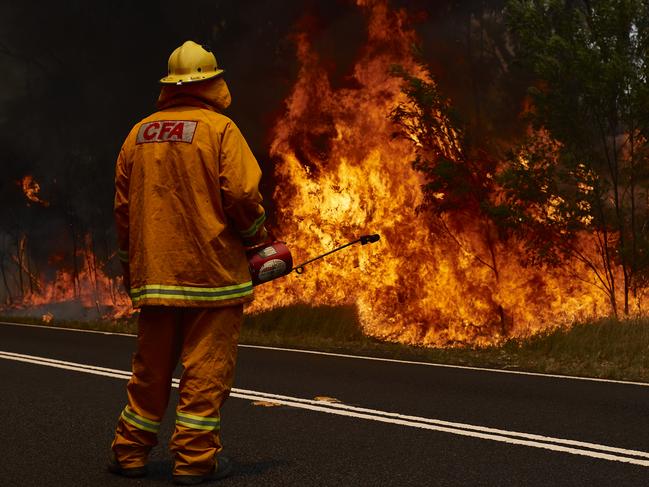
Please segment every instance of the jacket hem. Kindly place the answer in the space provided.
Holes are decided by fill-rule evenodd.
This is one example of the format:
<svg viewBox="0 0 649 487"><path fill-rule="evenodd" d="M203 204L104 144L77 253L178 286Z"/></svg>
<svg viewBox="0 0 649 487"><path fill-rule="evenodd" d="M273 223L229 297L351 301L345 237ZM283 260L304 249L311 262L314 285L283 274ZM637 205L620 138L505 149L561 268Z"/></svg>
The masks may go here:
<svg viewBox="0 0 649 487"><path fill-rule="evenodd" d="M227 307L252 302L255 296L251 294L246 296L237 298L214 301L192 301L164 298L143 298L132 302L134 308L140 308L148 306L178 307L199 308L210 308Z"/></svg>

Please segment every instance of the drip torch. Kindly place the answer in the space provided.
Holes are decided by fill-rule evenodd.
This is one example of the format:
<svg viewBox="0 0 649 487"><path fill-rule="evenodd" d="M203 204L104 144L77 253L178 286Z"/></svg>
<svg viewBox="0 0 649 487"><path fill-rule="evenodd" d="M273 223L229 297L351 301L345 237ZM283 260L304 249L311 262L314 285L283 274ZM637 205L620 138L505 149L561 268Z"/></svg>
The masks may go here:
<svg viewBox="0 0 649 487"><path fill-rule="evenodd" d="M349 242L325 253L312 258L294 267L291 253L285 242L279 241L275 241L269 244L263 244L248 251L249 268L252 279L253 285L258 285L278 278L289 274L294 271L298 274L302 274L306 266L316 261L357 243L364 245L377 242L380 238L380 234L372 234L368 235L364 235L355 240Z"/></svg>

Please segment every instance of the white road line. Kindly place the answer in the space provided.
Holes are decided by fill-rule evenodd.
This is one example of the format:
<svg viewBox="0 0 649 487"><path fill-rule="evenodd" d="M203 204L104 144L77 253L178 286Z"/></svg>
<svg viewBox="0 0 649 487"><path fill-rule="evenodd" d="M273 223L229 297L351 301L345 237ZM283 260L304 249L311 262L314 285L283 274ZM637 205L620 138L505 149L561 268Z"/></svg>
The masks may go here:
<svg viewBox="0 0 649 487"><path fill-rule="evenodd" d="M628 381L556 374L550 374L522 371L457 365L418 361L403 360L368 356L347 354L309 350L287 348L255 345L239 344L239 348L248 348L264 350L289 352L334 357L350 359L423 366L497 373L545 378L550 378L566 380L574 380L636 386L649 387L649 382ZM136 335L131 334L59 327L55 326L26 324L0 321L0 325L4 325L24 327L42 328L50 330L57 330L105 335L112 335L130 337L136 337Z"/></svg>
<svg viewBox="0 0 649 487"><path fill-rule="evenodd" d="M253 401L271 401L281 405L324 413L428 430L516 445L525 446L600 459L649 467L649 452L620 448L599 444L499 429L402 414L347 405L340 403L325 403L308 399L249 390L233 388L231 396L237 398ZM126 380L130 378L131 373L127 371L9 352L0 351L0 359L40 365ZM180 380L174 378L171 385L177 388Z"/></svg>
<svg viewBox="0 0 649 487"><path fill-rule="evenodd" d="M56 326L50 325L41 325L22 323L0 321L0 325L4 325L21 327L36 328L41 328L51 330L56 330L95 334L108 335L122 336L129 337L136 337L136 334L131 334L123 333L84 329L63 327Z"/></svg>
<svg viewBox="0 0 649 487"><path fill-rule="evenodd" d="M124 378L128 379L132 375L128 372L124 375L125 372L113 369L98 370L101 368L90 366L82 366L84 365L71 362L60 361L48 359L41 357L13 353L0 351L0 358L16 361L40 365L43 365L61 369L77 371L97 375L124 379Z"/></svg>
<svg viewBox="0 0 649 487"><path fill-rule="evenodd" d="M537 441L554 443L585 448L641 457L649 459L649 452L645 452L614 447L599 444L566 439L556 438L540 435L525 433L455 422L401 414L347 405L342 403L327 403L327 407L330 408L377 415L400 420L411 421L441 426L501 435ZM233 388L233 391L261 396L268 401L279 401L283 400L321 406L323 401L318 401L274 394Z"/></svg>
<svg viewBox="0 0 649 487"><path fill-rule="evenodd" d="M384 362L413 365L419 365L435 367L499 373L547 378L554 378L561 379L608 383L649 387L649 383L586 377L555 374L549 374L521 371L489 368L457 365L428 362L414 361L365 356L361 356L329 352L295 349L276 347L240 344L239 347L301 353L326 356Z"/></svg>

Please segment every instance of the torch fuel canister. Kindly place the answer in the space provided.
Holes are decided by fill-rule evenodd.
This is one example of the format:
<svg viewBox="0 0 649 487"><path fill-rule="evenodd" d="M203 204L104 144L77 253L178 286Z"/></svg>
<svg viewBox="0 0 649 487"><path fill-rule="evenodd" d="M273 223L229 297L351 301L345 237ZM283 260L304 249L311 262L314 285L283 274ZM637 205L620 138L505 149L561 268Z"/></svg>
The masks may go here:
<svg viewBox="0 0 649 487"><path fill-rule="evenodd" d="M248 252L249 269L252 279L253 285L258 285L288 274L292 271L293 264L292 255L284 242L275 241L271 244L256 248Z"/></svg>

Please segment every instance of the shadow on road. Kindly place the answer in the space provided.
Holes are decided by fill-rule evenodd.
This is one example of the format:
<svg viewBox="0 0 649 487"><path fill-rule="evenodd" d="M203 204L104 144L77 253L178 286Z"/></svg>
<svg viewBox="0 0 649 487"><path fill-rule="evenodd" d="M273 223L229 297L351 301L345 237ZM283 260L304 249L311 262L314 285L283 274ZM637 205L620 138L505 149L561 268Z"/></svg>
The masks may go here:
<svg viewBox="0 0 649 487"><path fill-rule="evenodd" d="M242 463L232 459L234 468L232 476L219 482L219 484L226 484L230 481L235 484L245 480L245 485L250 485L249 483L256 477L260 477L267 472L278 468L287 464L289 462L274 460L266 460ZM172 471L173 463L171 459L166 459L162 460L151 460L148 464L148 475L144 478L136 480L137 485L152 483L163 483L168 485L172 478ZM109 478L114 481L127 480L122 478L108 474ZM128 484L133 485L132 479Z"/></svg>

